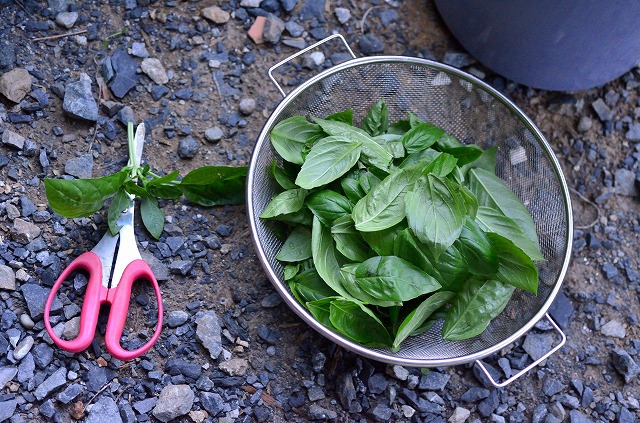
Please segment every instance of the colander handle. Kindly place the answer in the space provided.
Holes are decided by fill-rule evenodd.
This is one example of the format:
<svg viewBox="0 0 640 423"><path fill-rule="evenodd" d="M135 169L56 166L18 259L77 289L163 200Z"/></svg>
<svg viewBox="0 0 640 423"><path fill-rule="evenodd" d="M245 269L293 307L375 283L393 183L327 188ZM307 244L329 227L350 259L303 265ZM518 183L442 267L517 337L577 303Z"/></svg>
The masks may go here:
<svg viewBox="0 0 640 423"><path fill-rule="evenodd" d="M335 38L339 38L343 43L350 55L355 59L356 57L352 50L344 38L341 34L334 34L319 41L305 48L283 60L274 65L268 70L268 74L273 83L274 83L284 98L287 95L283 89L276 80L273 75L273 71L279 67L287 63L305 53Z"/></svg>
<svg viewBox="0 0 640 423"><path fill-rule="evenodd" d="M487 377L491 384L497 388L505 387L532 369L552 355L564 345L566 341L566 336L564 333L549 315L546 312L544 316L550 322L553 327L559 334L561 338L560 342L548 352L538 359L517 373L501 383L496 382L484 365L481 360L476 360L476 363Z"/></svg>

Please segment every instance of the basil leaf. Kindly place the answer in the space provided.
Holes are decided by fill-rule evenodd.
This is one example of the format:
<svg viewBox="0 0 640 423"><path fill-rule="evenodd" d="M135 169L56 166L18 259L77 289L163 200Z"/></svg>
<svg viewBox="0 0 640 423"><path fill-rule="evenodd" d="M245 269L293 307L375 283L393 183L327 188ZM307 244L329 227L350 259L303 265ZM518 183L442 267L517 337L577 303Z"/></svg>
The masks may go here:
<svg viewBox="0 0 640 423"><path fill-rule="evenodd" d="M361 128L366 131L372 136L383 134L387 131L389 115L388 109L384 99L380 99L375 105L370 108L362 123Z"/></svg>
<svg viewBox="0 0 640 423"><path fill-rule="evenodd" d="M382 181L376 175L369 171L360 171L358 179L359 183L363 190L367 193L376 187Z"/></svg>
<svg viewBox="0 0 640 423"><path fill-rule="evenodd" d="M147 186L152 186L165 184L174 181L179 176L179 172L177 170L158 178L151 179L147 184Z"/></svg>
<svg viewBox="0 0 640 423"><path fill-rule="evenodd" d="M247 167L209 166L205 166L193 170L186 175L182 180L179 186L186 198L190 201L207 207L216 205L239 204L243 204L245 200L245 183L247 171Z"/></svg>
<svg viewBox="0 0 640 423"><path fill-rule="evenodd" d="M350 215L345 215L335 220L331 229L332 235L336 244L336 248L343 256L352 261L357 262L361 262L370 257L369 251L369 247L358 232L355 229L354 223Z"/></svg>
<svg viewBox="0 0 640 423"><path fill-rule="evenodd" d="M304 260L312 257L311 248L311 231L307 228L300 226L296 226L292 231L284 243L282 247L276 256L277 260L289 262L295 262Z"/></svg>
<svg viewBox="0 0 640 423"><path fill-rule="evenodd" d="M435 160L443 153L442 153L430 148L425 150L415 153L409 155L400 163L399 168L406 168L421 164L425 169Z"/></svg>
<svg viewBox="0 0 640 423"><path fill-rule="evenodd" d="M182 191L178 185L147 185L147 192L148 194L157 198L171 199L175 200L182 196Z"/></svg>
<svg viewBox="0 0 640 423"><path fill-rule="evenodd" d="M295 212L284 214L279 215L271 218L270 219L281 222L291 225L302 225L306 226L311 227L314 216L308 208L305 207Z"/></svg>
<svg viewBox="0 0 640 423"><path fill-rule="evenodd" d="M114 237L122 227L117 225L118 220L122 214L123 211L129 207L130 203L130 198L124 189L120 188L112 200L107 213L108 226L111 233Z"/></svg>
<svg viewBox="0 0 640 423"><path fill-rule="evenodd" d="M435 143L435 148L441 151L446 152L452 149L463 147L463 144L459 142L456 138L449 134L444 133Z"/></svg>
<svg viewBox="0 0 640 423"><path fill-rule="evenodd" d="M455 244L463 255L468 265L469 272L476 275L487 276L493 275L498 269L498 257L488 237L475 221L467 217L460 235Z"/></svg>
<svg viewBox="0 0 640 423"><path fill-rule="evenodd" d="M164 223L164 212L158 207L157 198L150 196L142 198L140 210L143 223L149 232L154 238L159 239L163 231Z"/></svg>
<svg viewBox="0 0 640 423"><path fill-rule="evenodd" d="M541 261L545 259L540 250L539 244L535 242L525 235L517 223L500 212L489 207L481 206L477 210L476 220L480 227L486 232L492 232L502 236L510 240L519 248L529 256L533 261Z"/></svg>
<svg viewBox="0 0 640 423"><path fill-rule="evenodd" d="M304 163L303 153L306 144L311 144L323 136L321 128L318 125L308 122L304 116L295 116L279 122L270 133L270 139L274 148L284 160L300 165Z"/></svg>
<svg viewBox="0 0 640 423"><path fill-rule="evenodd" d="M344 111L335 113L325 118L325 120L328 120L341 122L345 123L349 125L353 125L353 110L349 109Z"/></svg>
<svg viewBox="0 0 640 423"><path fill-rule="evenodd" d="M336 256L335 246L329 229L322 225L318 218L314 216L312 228L312 255L316 270L321 277L329 287L343 297L350 298L350 296L342 286L341 281L340 268L341 266Z"/></svg>
<svg viewBox="0 0 640 423"><path fill-rule="evenodd" d="M380 300L370 295L359 287L357 283L355 274L357 269L360 264L358 263L354 263L343 266L341 269L342 284L352 297L366 304L384 307L398 306L403 304L397 301L388 301Z"/></svg>
<svg viewBox="0 0 640 423"><path fill-rule="evenodd" d="M361 232L361 236L378 255L382 256L393 255L394 249L394 241L398 233L407 227L405 220L390 228L379 231L367 232Z"/></svg>
<svg viewBox="0 0 640 423"><path fill-rule="evenodd" d="M306 303L306 307L311 313L315 319L325 326L331 329L336 330L330 320L330 309L331 303L340 297L328 297L322 299Z"/></svg>
<svg viewBox="0 0 640 423"><path fill-rule="evenodd" d="M506 185L500 178L490 172L480 168L469 169L468 176L468 187L476 196L480 205L490 207L499 210L505 215L513 220L527 237L537 244L538 240L535 224L528 210L521 201Z"/></svg>
<svg viewBox="0 0 640 423"><path fill-rule="evenodd" d="M460 189L460 193L464 199L465 207L467 215L474 219L476 218L478 212L479 206L478 201L476 197L467 187L463 185L459 185ZM484 227L483 230L487 231Z"/></svg>
<svg viewBox="0 0 640 423"><path fill-rule="evenodd" d="M107 199L115 194L123 184L128 175L128 170L123 171L99 178L64 180L66 179L53 179L45 178L44 180L46 195L48 201L53 211L64 217L70 218L85 217L94 213L99 210Z"/></svg>
<svg viewBox="0 0 640 423"><path fill-rule="evenodd" d="M330 136L321 139L314 144L309 153L301 169L296 178L295 183L302 188L311 189L328 183L333 181L347 172L355 165L360 156L362 144L341 136Z"/></svg>
<svg viewBox="0 0 640 423"><path fill-rule="evenodd" d="M403 158L405 154L404 146L400 140L402 136L393 134L383 134L378 136L374 137L374 140L393 156L394 159Z"/></svg>
<svg viewBox="0 0 640 423"><path fill-rule="evenodd" d="M395 225L404 219L405 215L405 210L404 197L406 192L413 187L415 183L422 175L421 169L417 167L411 167L409 168L397 170L392 173L371 190L354 206L352 215L356 229L365 232L377 231L389 228Z"/></svg>
<svg viewBox="0 0 640 423"><path fill-rule="evenodd" d="M294 265L293 264L289 264L285 265L284 270L284 277L285 281L288 281L292 279L299 273L300 269L300 264L298 263Z"/></svg>
<svg viewBox="0 0 640 423"><path fill-rule="evenodd" d="M350 172L350 173L340 180L341 187L344 193L351 202L355 203L366 194L366 193L360 184L358 179L359 173L354 173Z"/></svg>
<svg viewBox="0 0 640 423"><path fill-rule="evenodd" d="M304 205L304 201L308 191L304 189L291 189L276 195L265 208L259 217L265 219L297 212L301 210Z"/></svg>
<svg viewBox="0 0 640 423"><path fill-rule="evenodd" d="M315 192L306 198L306 204L313 213L320 220L322 224L328 227L331 227L334 221L339 218L346 215L350 215L353 207L349 199L331 190L324 190Z"/></svg>
<svg viewBox="0 0 640 423"><path fill-rule="evenodd" d="M332 301L330 307L330 320L332 325L342 334L351 339L364 345L381 347L391 345L392 339L386 328L379 319L372 311L362 304L345 298L341 298Z"/></svg>
<svg viewBox="0 0 640 423"><path fill-rule="evenodd" d="M482 155L483 151L478 146L472 145L468 145L449 149L445 152L453 156L457 159L458 166L462 166L470 163L478 159Z"/></svg>
<svg viewBox="0 0 640 423"><path fill-rule="evenodd" d="M440 282L443 278L431 262L426 252L425 253L426 247L417 240L410 229L406 228L398 233L394 240L393 249L393 255L403 259L413 264Z"/></svg>
<svg viewBox="0 0 640 423"><path fill-rule="evenodd" d="M369 164L385 171L387 171L394 157L381 146L365 131L342 122L332 121L315 118L314 119L321 127L323 131L332 136L344 137L362 145L362 158Z"/></svg>
<svg viewBox="0 0 640 423"><path fill-rule="evenodd" d="M513 287L496 280L479 281L471 279L455 297L445 319L443 330L443 339L450 341L457 341L471 338L483 332L494 317L499 315L506 306L514 290Z"/></svg>
<svg viewBox="0 0 640 423"><path fill-rule="evenodd" d="M403 134L411 129L411 125L409 121L410 120L398 120L392 124L388 127L387 132L389 134L403 135Z"/></svg>
<svg viewBox="0 0 640 423"><path fill-rule="evenodd" d="M411 112L409 112L408 115L409 119L408 119L410 127L413 128L419 125L427 122Z"/></svg>
<svg viewBox="0 0 640 423"><path fill-rule="evenodd" d="M369 259L360 264L356 271L356 282L364 291L380 300L397 301L407 301L418 297L424 294L438 290L441 286L434 278L403 259L393 256L377 256Z"/></svg>
<svg viewBox="0 0 640 423"><path fill-rule="evenodd" d="M506 284L537 294L538 284L538 272L536 266L526 253L525 253L510 240L494 233L486 233L498 256L499 266L495 278Z"/></svg>
<svg viewBox="0 0 640 423"><path fill-rule="evenodd" d="M296 284L296 288L301 297L303 297L307 302L319 300L327 297L331 297L337 294L324 282L315 269L309 269L299 274L293 279Z"/></svg>
<svg viewBox="0 0 640 423"><path fill-rule="evenodd" d="M421 242L425 243L431 251L436 260L458 237L463 227L465 214L465 206L462 198L454 189L451 182L446 179L442 179L434 175L427 175L427 177L419 179L414 186L413 190L405 194L406 213L409 226Z"/></svg>
<svg viewBox="0 0 640 423"><path fill-rule="evenodd" d="M424 150L432 146L439 138L443 136L444 132L442 129L434 125L424 122L412 127L412 129L407 132L402 136L401 140L408 154L410 154Z"/></svg>
<svg viewBox="0 0 640 423"><path fill-rule="evenodd" d="M462 253L453 245L440 255L437 261L432 257L430 257L434 267L440 276L438 280L446 291L458 291L467 278L469 273L467 264ZM430 254L427 248L423 249L426 254Z"/></svg>
<svg viewBox="0 0 640 423"><path fill-rule="evenodd" d="M425 300L405 318L399 327L392 345L392 351L395 352L399 351L401 343L408 337L412 335L435 311L449 302L455 295L454 292L442 291L441 292L437 292L430 296Z"/></svg>
<svg viewBox="0 0 640 423"><path fill-rule="evenodd" d="M441 153L425 168L425 173L430 173L441 178L443 178L450 174L456 167L457 163L457 159L451 155L447 153Z"/></svg>
<svg viewBox="0 0 640 423"><path fill-rule="evenodd" d="M128 193L136 196L141 198L148 195L146 188L140 186L136 184L137 183L131 180L127 180L123 185L123 186Z"/></svg>
<svg viewBox="0 0 640 423"><path fill-rule="evenodd" d="M271 173L274 178L281 188L286 189L284 190L294 189L298 188L293 181L294 178L291 177L286 170L278 166L276 160L274 160L270 168Z"/></svg>
<svg viewBox="0 0 640 423"><path fill-rule="evenodd" d="M483 169L495 175L496 163L496 155L498 147L494 146L482 152L480 156L474 161L463 166L462 167L462 171L466 174L468 170L474 168L478 168Z"/></svg>

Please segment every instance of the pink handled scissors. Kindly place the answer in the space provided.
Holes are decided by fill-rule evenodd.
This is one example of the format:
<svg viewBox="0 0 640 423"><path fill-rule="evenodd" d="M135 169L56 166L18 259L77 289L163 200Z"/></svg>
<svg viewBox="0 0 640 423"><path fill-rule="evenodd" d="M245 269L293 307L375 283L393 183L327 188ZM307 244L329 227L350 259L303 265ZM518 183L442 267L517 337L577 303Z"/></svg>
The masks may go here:
<svg viewBox="0 0 640 423"><path fill-rule="evenodd" d="M148 265L141 257L136 242L134 231L134 196L130 195L129 206L122 212L116 224L122 229L113 237L108 230L92 250L77 257L62 273L53 286L44 308L44 319L47 332L54 342L63 350L75 353L82 351L90 346L94 337L101 304L107 303L111 305L105 335L105 345L110 354L120 360L131 360L147 352L159 337L162 325L163 308L159 286L153 273ZM126 350L119 344L125 325L129 307L132 284L140 279L148 280L153 286L157 302L158 318L157 326L151 339L138 349ZM81 269L89 274L89 278L80 317L80 332L74 340L64 340L57 336L50 325L50 311L55 296L62 284L72 273ZM134 158L139 166L142 153L142 145L144 141L144 125L139 124L134 140L135 150ZM117 250L115 265L113 260Z"/></svg>

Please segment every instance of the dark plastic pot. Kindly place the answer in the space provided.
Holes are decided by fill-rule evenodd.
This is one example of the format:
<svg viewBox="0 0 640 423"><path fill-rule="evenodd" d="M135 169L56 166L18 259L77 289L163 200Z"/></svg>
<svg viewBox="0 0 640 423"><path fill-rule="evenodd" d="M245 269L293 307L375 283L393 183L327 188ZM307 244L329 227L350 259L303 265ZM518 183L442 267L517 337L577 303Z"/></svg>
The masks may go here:
<svg viewBox="0 0 640 423"><path fill-rule="evenodd" d="M565 91L585 89L601 85L620 76L637 65L640 58L640 2L632 0L434 0L443 19L459 42L474 56L492 70L519 83L538 88Z"/></svg>

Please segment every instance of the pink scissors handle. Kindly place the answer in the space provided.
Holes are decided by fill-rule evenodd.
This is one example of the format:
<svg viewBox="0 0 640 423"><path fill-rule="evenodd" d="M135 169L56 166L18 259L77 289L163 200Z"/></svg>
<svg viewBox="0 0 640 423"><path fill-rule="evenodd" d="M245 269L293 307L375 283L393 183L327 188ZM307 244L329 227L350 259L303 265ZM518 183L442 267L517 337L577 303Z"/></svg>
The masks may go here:
<svg viewBox="0 0 640 423"><path fill-rule="evenodd" d="M44 309L44 320L47 332L57 346L66 351L75 353L83 351L91 345L95 332L99 314L100 305L107 300L107 290L102 284L102 266L99 258L94 252L85 252L79 256L64 270L56 281L47 299ZM81 312L80 323L80 330L78 336L72 340L64 340L57 336L53 330L50 323L50 310L56 294L62 284L70 274L79 270L85 270L89 275L89 280L86 288L84 301Z"/></svg>
<svg viewBox="0 0 640 423"><path fill-rule="evenodd" d="M145 353L151 348L158 338L160 334L163 321L163 308L160 289L156 279L153 273L147 263L141 259L137 259L128 264L124 271L117 287L110 289L109 292L111 307L105 335L105 345L110 354L121 360L131 360ZM139 348L131 351L123 349L120 344L120 339L122 335L126 321L129 307L131 291L133 283L140 279L145 279L151 282L154 289L157 302L158 316L157 328L149 341Z"/></svg>

